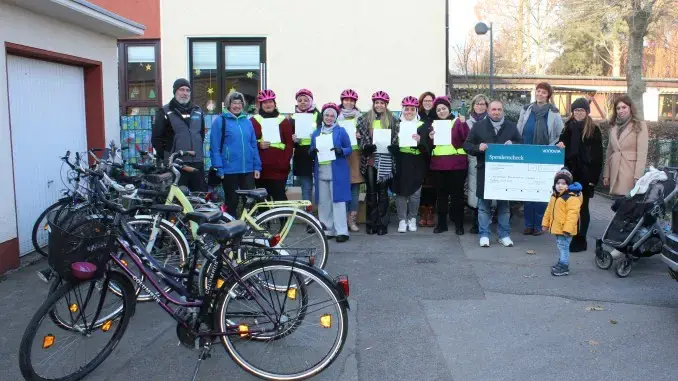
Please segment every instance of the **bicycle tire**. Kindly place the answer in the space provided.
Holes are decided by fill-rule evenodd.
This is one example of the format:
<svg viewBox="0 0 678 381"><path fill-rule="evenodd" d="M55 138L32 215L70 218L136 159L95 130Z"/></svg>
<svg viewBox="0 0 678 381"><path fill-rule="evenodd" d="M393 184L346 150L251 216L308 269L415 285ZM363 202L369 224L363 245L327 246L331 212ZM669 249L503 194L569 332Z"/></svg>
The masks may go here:
<svg viewBox="0 0 678 381"><path fill-rule="evenodd" d="M45 378L37 374L31 362L31 346L36 335L37 330L44 319L48 317L49 313L60 299L77 286L85 282L75 283L69 282L62 285L45 300L33 316L26 329L22 337L19 352L19 367L24 378L28 381L76 381L82 379L97 368L111 353L120 341L129 323L130 318L134 314L135 304L131 282L126 276L118 272L112 271L105 274L110 280L124 284L123 302L125 306L124 313L111 338L102 351L97 354L86 366L82 367L74 373L58 378Z"/></svg>
<svg viewBox="0 0 678 381"><path fill-rule="evenodd" d="M72 197L63 198L54 203L49 206L40 214L38 218L34 224L32 231L32 243L35 251L41 255L46 258L48 254L43 250L38 241L38 237L37 236L39 231L45 227L41 222L46 218L49 213L56 209L61 208L68 204L72 202Z"/></svg>

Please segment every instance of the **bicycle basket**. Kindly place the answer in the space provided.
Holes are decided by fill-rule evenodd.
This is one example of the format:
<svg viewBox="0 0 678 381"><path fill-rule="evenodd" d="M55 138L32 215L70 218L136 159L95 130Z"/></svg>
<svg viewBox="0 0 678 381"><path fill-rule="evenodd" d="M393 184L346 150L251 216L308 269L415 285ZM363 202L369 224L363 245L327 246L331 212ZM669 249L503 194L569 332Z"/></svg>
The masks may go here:
<svg viewBox="0 0 678 381"><path fill-rule="evenodd" d="M50 214L48 221L50 230L48 241L48 264L61 278L72 279L71 265L76 262L89 262L95 265L97 269L94 277L101 277L105 271L110 252L114 250L115 237L111 232L110 227L98 219L82 220L75 224L69 219L60 219L55 221L54 214Z"/></svg>
<svg viewBox="0 0 678 381"><path fill-rule="evenodd" d="M144 189L159 191L165 190L171 186L174 180L173 174L167 172L159 174L151 174L144 176L141 182L141 187Z"/></svg>

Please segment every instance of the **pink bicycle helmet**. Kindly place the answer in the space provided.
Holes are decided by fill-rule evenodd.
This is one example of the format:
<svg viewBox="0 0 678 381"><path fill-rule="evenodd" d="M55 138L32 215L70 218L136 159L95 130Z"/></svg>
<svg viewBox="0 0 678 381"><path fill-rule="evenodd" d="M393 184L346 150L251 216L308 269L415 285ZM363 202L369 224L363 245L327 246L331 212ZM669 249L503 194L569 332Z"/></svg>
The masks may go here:
<svg viewBox="0 0 678 381"><path fill-rule="evenodd" d="M347 89L343 91L342 92L340 98L342 100L346 98L352 99L355 101L359 100L358 99L358 95L357 92L352 89Z"/></svg>
<svg viewBox="0 0 678 381"><path fill-rule="evenodd" d="M296 92L295 99L298 99L300 95L301 96L303 95L308 97L312 99L313 98L313 94L310 90L303 88Z"/></svg>
<svg viewBox="0 0 678 381"><path fill-rule="evenodd" d="M330 103L327 103L322 106L321 113L324 114L325 110L329 108L330 108L336 111L337 115L339 115L340 111L340 110L339 106L332 102L328 102Z"/></svg>
<svg viewBox="0 0 678 381"><path fill-rule="evenodd" d="M419 106L419 102L417 98L412 96L408 96L403 99L401 104L403 108L404 107L410 106L414 107L418 107Z"/></svg>
<svg viewBox="0 0 678 381"><path fill-rule="evenodd" d="M390 98L388 94L386 92L382 91L376 91L372 96L372 101L374 102L378 100L385 101L383 102L388 103L390 102Z"/></svg>
<svg viewBox="0 0 678 381"><path fill-rule="evenodd" d="M276 95L273 90L267 89L265 89L260 92L257 97L257 101L262 102L266 101L271 100L275 101L276 97Z"/></svg>

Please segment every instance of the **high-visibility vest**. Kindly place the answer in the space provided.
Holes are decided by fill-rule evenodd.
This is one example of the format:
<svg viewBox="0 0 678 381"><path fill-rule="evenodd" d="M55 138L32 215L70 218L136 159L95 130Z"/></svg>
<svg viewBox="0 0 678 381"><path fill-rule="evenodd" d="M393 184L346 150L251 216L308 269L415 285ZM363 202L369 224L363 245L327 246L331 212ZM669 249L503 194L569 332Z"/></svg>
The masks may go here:
<svg viewBox="0 0 678 381"><path fill-rule="evenodd" d="M436 146L433 151L432 156L439 156L460 155L466 155L465 149L461 148L456 148L452 145L442 145L440 146ZM455 123L457 119L456 117L452 122L452 128L454 128Z"/></svg>
<svg viewBox="0 0 678 381"><path fill-rule="evenodd" d="M311 139L310 137L308 138L300 138L299 143L297 143L301 146L310 146L311 144ZM313 120L316 121L317 121L318 116L318 112L314 111L313 116ZM294 119L294 114L292 114L292 119ZM317 129L317 124L316 127Z"/></svg>
<svg viewBox="0 0 678 381"><path fill-rule="evenodd" d="M400 152L410 154L416 155L420 155L421 153L419 149L415 147L400 147ZM419 121L417 125L417 129L423 125L424 123L423 121Z"/></svg>
<svg viewBox="0 0 678 381"><path fill-rule="evenodd" d="M264 118L260 115L257 114L252 117L258 122L262 129L262 137L258 140L259 142L263 141L263 125ZM281 142L279 143L271 143L270 146L271 147L283 150L285 149L285 144ZM284 121L285 117L280 115L276 118L279 126L283 121ZM282 141L282 134L280 137Z"/></svg>

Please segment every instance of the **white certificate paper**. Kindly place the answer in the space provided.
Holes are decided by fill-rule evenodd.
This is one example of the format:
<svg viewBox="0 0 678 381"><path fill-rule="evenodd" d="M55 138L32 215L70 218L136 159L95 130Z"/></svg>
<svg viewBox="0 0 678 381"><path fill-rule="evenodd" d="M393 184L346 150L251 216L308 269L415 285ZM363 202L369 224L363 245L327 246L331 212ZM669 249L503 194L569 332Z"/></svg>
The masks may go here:
<svg viewBox="0 0 678 381"><path fill-rule="evenodd" d="M433 122L434 136L434 144L438 146L447 145L452 145L451 131L452 129L452 120L436 120Z"/></svg>
<svg viewBox="0 0 678 381"><path fill-rule="evenodd" d="M358 145L356 135L356 126L357 120L355 119L350 119L346 120L340 120L338 121L338 125L344 128L346 131L350 139L351 145L354 146Z"/></svg>
<svg viewBox="0 0 678 381"><path fill-rule="evenodd" d="M404 147L415 147L419 144L411 137L417 133L417 123L413 121L400 121L399 140L399 146Z"/></svg>
<svg viewBox="0 0 678 381"><path fill-rule="evenodd" d="M316 121L313 114L309 113L294 113L295 127L295 135L300 139L305 139L310 138L312 134L316 128Z"/></svg>
<svg viewBox="0 0 678 381"><path fill-rule="evenodd" d="M377 148L377 153L388 153L388 148L391 144L391 129L373 129L373 144L375 144Z"/></svg>
<svg viewBox="0 0 678 381"><path fill-rule="evenodd" d="M331 149L334 148L333 143L332 134L320 134L316 139L316 147L318 150L317 157L319 163L336 160L336 153Z"/></svg>
<svg viewBox="0 0 678 381"><path fill-rule="evenodd" d="M281 142L279 129L278 118L265 118L262 121L261 129L262 127L262 140L272 143L272 144Z"/></svg>

